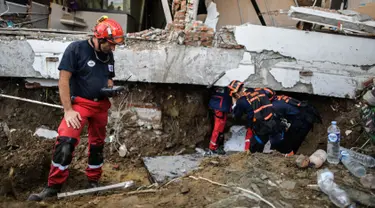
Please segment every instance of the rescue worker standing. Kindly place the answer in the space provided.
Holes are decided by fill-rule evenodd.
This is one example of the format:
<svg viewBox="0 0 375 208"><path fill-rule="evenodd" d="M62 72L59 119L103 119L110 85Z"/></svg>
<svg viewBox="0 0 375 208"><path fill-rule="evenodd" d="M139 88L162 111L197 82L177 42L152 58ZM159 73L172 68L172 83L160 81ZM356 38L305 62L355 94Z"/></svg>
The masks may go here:
<svg viewBox="0 0 375 208"><path fill-rule="evenodd" d="M247 128L248 128L245 140L245 151L249 150L253 153L254 152L262 152L266 143L270 140L273 142L277 142L282 139L282 127L276 115L273 110L272 105L267 95L261 90L256 91L253 89L247 89L243 87L243 83L237 80L233 80L228 86L230 90L230 94L233 98L233 113L235 118L237 119L241 118L243 114L246 114L247 122Z"/></svg>
<svg viewBox="0 0 375 208"><path fill-rule="evenodd" d="M101 88L113 87L113 83L112 79L115 75L114 68L114 59L112 51L114 51L116 46L124 43L124 33L121 25L112 19L104 16L99 19L97 24L94 28L94 36L88 40L74 42L69 45L64 53L60 64L58 68L60 72L59 81L59 91L60 97L64 110L64 116L58 128L58 136L55 145L48 180L48 185L43 191L38 194L31 194L28 200L36 201L40 201L48 197L56 196L69 174L68 167L72 160L75 147L79 144L81 131L88 122L88 141L89 147L88 166L86 169L86 175L88 179L88 188L97 187L102 173L104 140L106 136L106 129L108 113L111 104L107 96L101 92Z"/></svg>
<svg viewBox="0 0 375 208"><path fill-rule="evenodd" d="M216 87L213 93L209 102L209 109L213 110L214 116L214 126L211 137L209 146L209 150L208 154L218 154L222 155L225 154L224 147L223 148L224 142L224 129L226 124L227 118L227 114L231 111L232 100L229 94L229 91L227 87Z"/></svg>

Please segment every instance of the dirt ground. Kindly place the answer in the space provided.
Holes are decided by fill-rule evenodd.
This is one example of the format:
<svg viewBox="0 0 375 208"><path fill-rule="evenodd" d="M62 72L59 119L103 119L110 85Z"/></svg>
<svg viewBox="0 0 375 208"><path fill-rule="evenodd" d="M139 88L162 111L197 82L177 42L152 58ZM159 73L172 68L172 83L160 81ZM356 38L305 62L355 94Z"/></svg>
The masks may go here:
<svg viewBox="0 0 375 208"><path fill-rule="evenodd" d="M250 199L234 189L219 186L203 181L199 181L186 177L161 187L154 193L128 195L124 192L93 196L78 197L61 200L50 200L39 203L25 202L30 193L41 191L46 184L54 141L35 137L33 133L37 127L44 126L50 129L56 129L63 114L61 110L14 100L0 98L0 121L7 124L11 133L4 146L0 146L0 176L1 180L0 207L165 207L270 207L256 199ZM163 114L162 122L163 130L145 129L130 125L120 134L119 143L125 143L130 152L124 159L117 154L118 145L107 144L105 148L105 165L101 183L105 185L134 179L137 187L150 185L148 173L143 166L141 159L144 156L169 155L189 153L196 147L202 147L207 144L212 123L207 109L208 93L204 87L178 85L128 84L129 93L126 102L149 103L160 108ZM198 170L189 175L200 176L219 182L237 186L257 192L277 207L333 207L328 198L321 192L305 188L309 184L316 184L316 170L311 168L303 170L297 168L294 163L296 156L289 158L275 153L270 155L266 154L255 154L251 155L241 154L207 159ZM323 118L323 125L316 125L300 149L299 154L309 155L319 148L326 149L326 130L331 120L337 120L343 133L342 145L346 147L360 147L365 143L366 137L357 123L359 122L358 113L352 101L300 94L288 94L297 98L309 100L319 111ZM21 79L0 80L0 88L2 93L58 104L59 100L56 88L42 89L25 89ZM70 191L84 188L86 184L84 172L87 162L87 139L84 132L80 143L76 150L74 159L70 167L70 176L62 191ZM342 165L334 166L324 164L333 170L338 183L369 193L366 189L362 188L358 180L350 175ZM12 184L17 198L4 194L9 192L9 180ZM369 144L363 150L370 154L375 154L373 145ZM8 176L10 169L14 167L14 174L10 179ZM115 107L123 98L119 97L113 102ZM345 130L353 130L349 135L345 135ZM126 116L122 123L129 123ZM110 126L108 132L112 131Z"/></svg>

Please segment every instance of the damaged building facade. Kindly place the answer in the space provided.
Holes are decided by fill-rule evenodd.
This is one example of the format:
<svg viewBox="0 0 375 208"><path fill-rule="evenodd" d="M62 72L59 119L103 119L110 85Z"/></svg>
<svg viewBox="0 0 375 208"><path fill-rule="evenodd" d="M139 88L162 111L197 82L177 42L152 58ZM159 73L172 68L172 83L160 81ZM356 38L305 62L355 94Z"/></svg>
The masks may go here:
<svg viewBox="0 0 375 208"><path fill-rule="evenodd" d="M116 61L116 79L125 81L131 74L130 81L135 82L170 83L208 85L221 73L226 73L215 85L226 86L231 79L243 80L248 87L269 87L279 90L343 98L355 98L356 91L362 89L362 82L375 75L375 42L373 38L375 23L371 18L371 14L358 20L355 12L333 13L329 5L325 10L308 7L297 7L298 1L279 1L280 6L275 9L275 3L264 12L259 5L268 1L258 1L258 6L248 5L249 11L235 14L240 15L240 21L230 26L222 26L231 20L226 19L233 10L219 10L225 6L224 1L205 1L207 14L199 14L199 1L176 0L172 2L164 1L160 5L165 13L166 26L159 28L153 28L138 32L127 33L127 44L123 47L118 47L114 53ZM57 85L58 73L57 67L65 49L72 41L87 38L90 33L86 31L49 30L12 28L0 29L0 64L0 77L24 77L31 83L36 82L46 86ZM317 25L316 19L328 20L319 24L333 29L332 23L341 22L334 33L303 30L295 29L298 21ZM244 2L238 1L237 9L244 10ZM355 28L349 27L351 23ZM311 18L313 13L316 18Z"/></svg>

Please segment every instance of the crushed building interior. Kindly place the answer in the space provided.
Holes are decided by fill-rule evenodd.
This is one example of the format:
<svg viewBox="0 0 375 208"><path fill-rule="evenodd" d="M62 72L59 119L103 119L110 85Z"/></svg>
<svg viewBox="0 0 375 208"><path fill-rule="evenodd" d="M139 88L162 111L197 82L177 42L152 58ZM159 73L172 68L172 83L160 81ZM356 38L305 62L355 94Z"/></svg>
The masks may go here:
<svg viewBox="0 0 375 208"><path fill-rule="evenodd" d="M0 207L206 207L210 208L233 207L303 207L307 208L334 207L375 207L375 106L375 0L369 0L50 0L0 0ZM104 149L103 174L98 189L87 189L85 172L88 162L88 129L84 128L80 142L74 150L74 157L69 167L69 178L57 197L39 202L28 201L28 196L46 187L59 125L64 115L58 86L59 74L58 68L65 50L72 42L89 38L98 18L104 15L116 20L125 30L125 45L117 46L114 54L116 73L114 80L116 86L124 86L124 93L110 99L112 105L109 110ZM247 123L243 120L237 121L232 113L228 113L223 134L225 155L206 155L216 123L215 114L209 106L215 90L226 88L232 80L239 80L247 88L268 88L276 91L276 95L286 95L308 103L318 111L323 122L313 125L297 152L285 154L266 146L262 152L252 153L246 150ZM352 160L349 167L342 155L338 165L328 161L327 129L334 120L341 129L340 146L360 155L361 162ZM326 172L334 176L334 187L328 192L324 190L320 181Z"/></svg>

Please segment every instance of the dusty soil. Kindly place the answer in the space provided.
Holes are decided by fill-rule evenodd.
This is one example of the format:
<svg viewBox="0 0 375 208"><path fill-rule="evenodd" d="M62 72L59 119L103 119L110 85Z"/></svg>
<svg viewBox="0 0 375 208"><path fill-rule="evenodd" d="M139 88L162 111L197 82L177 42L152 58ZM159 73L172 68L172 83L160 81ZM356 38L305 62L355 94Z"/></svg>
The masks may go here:
<svg viewBox="0 0 375 208"><path fill-rule="evenodd" d="M249 190L258 194L277 207L334 207L329 202L328 197L319 191L306 188L307 185L316 184L316 169L311 168L302 170L297 168L294 163L296 157L286 158L278 154L264 155L266 154L259 154L247 155L243 153L229 156L210 158L205 160L198 171L194 171L188 175L198 177L202 177L234 187L240 187ZM111 195L104 195L75 197L59 201L50 200L39 203L30 203L13 201L8 199L7 202L3 202L4 207L148 207L216 207L270 207L256 198L250 196L250 198L233 188L223 187L204 181L196 180L187 176L177 180L167 185L159 187L154 193L147 193L134 195L118 192ZM362 195L370 194L370 192L361 187L356 179L353 178L341 165L337 166L333 166L325 164L323 168L327 167L335 173L336 182L345 187L353 187L361 191ZM116 171L117 174L122 171Z"/></svg>
<svg viewBox="0 0 375 208"><path fill-rule="evenodd" d="M17 199L0 192L0 207L133 207L204 207L211 204L211 207L230 207L251 206L267 207L267 205L238 195L236 191L189 178L182 179L161 188L155 193L130 196L120 193L111 195L89 196L36 203L24 202L30 193L42 190L46 183L54 141L34 137L33 133L37 127L44 126L56 130L62 115L61 110L8 99L0 98L0 121L6 122L11 132L5 147L0 149L0 177L3 188L6 181L12 180ZM142 156L183 154L189 152L197 146L207 145L212 121L207 109L208 93L203 87L178 85L130 84L128 88L130 95L126 97L126 103L149 103L161 109L163 114L162 122L163 130L146 129L130 125L120 134L119 143L125 143L131 154L124 158L118 156L116 149L118 145L106 144L104 173L101 184L111 184L128 180L135 180L137 187L151 184L141 161ZM277 207L329 207L328 198L322 193L307 189L306 184L316 184L316 169L299 170L294 165L295 158L285 158L276 154L269 155L257 154L249 156L244 154L209 159L203 163L201 169L191 174L204 177L223 183L226 183L261 192L263 196ZM347 147L360 146L367 140L359 126L354 125L359 122L357 110L351 101L299 94L289 94L295 97L307 99L318 108L324 120L322 125L316 125L301 148L299 154L310 154L318 148L326 149L326 130L331 120L337 120L343 132L352 129L352 133L347 136L343 133L342 145ZM12 80L0 80L0 88L3 93L52 103L59 104L58 95L55 88L43 89L24 89L22 80L14 79ZM76 150L75 157L70 167L70 176L62 191L68 191L80 189L86 185L84 172L87 162L87 139L84 132L80 143ZM362 190L358 182L340 165L336 167L328 166L334 170L339 182ZM374 154L374 147L370 144L365 147L366 153ZM280 188L291 182L297 183L293 189ZM114 107L125 98L119 97L113 101ZM13 176L9 178L8 174L12 166L15 170ZM127 116L121 122L129 124ZM113 169L117 164L120 169ZM108 132L113 131L109 125ZM224 199L218 204L213 203Z"/></svg>

